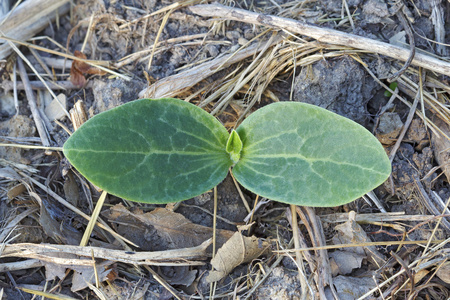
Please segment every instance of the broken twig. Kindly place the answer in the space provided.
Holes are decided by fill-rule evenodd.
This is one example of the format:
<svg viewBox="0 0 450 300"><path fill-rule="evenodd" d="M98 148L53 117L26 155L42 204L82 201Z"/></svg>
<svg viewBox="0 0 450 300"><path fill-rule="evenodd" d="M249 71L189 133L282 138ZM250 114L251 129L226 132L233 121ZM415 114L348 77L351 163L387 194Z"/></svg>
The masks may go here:
<svg viewBox="0 0 450 300"><path fill-rule="evenodd" d="M29 84L29 81L23 61L19 56L17 62L20 76L24 84L26 94L36 127L42 142L42 145L46 147L50 146L50 142L48 134L43 121L41 117L37 106L35 97L33 92Z"/></svg>
<svg viewBox="0 0 450 300"><path fill-rule="evenodd" d="M20 5L10 14L0 19L0 40L2 40L2 35L9 37L13 37L18 40L25 41L32 37L37 33L47 27L49 22L53 21L56 18L57 14L64 14L68 12L69 8L69 0L37 0L35 1L25 1ZM0 45L0 59L6 58L13 50L10 46L3 41Z"/></svg>

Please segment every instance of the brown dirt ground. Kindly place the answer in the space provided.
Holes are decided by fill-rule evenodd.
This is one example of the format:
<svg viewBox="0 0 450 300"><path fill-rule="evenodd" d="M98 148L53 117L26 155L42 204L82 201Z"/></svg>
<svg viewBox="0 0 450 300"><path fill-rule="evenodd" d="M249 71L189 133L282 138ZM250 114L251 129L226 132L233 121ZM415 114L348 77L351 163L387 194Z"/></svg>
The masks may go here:
<svg viewBox="0 0 450 300"><path fill-rule="evenodd" d="M391 154L407 120L419 83L418 67L411 66L397 81L400 95L407 101L391 100L384 89L368 72L388 86L388 76L402 67L403 63L374 53L353 53L347 48L320 43L303 36L297 39L280 31L265 32L266 27L226 20L212 22L191 12L188 6L212 1L103 0L75 0L71 11L38 35L51 38L36 40L34 44L63 53L81 51L88 59L106 62L105 67L122 75L78 73L78 80L86 79L81 88L73 87L75 75L62 57L38 50L39 57L52 58L57 62L44 61L55 81L64 82L72 88L53 91L66 95L68 111L81 99L88 117L138 98L141 91L149 85L214 59L235 52L250 41L255 44L266 42L273 34L280 38L260 56L256 54L217 71L201 81L192 83L173 96L201 106L231 128L246 114L274 101L300 101L322 106L354 120L373 132L384 145L387 152ZM422 87L427 94L424 104L420 102L393 160L391 177L373 193L379 204L369 199L360 199L340 207L313 209L299 208L299 237L302 247L371 242L381 242L374 246L305 251L304 260L296 261L291 252L280 255L268 252L236 267L213 287L215 297L223 299L301 299L305 291L308 299L333 298L333 293L340 299L357 299L377 285L387 282L366 299L448 299L450 295L449 235L450 212L444 208L450 196L448 159L449 143L439 132L450 135L449 109L450 95L449 77L426 70ZM56 199L58 195L87 215L91 215L100 193L77 173L58 151L28 150L12 147L0 147L0 200L1 242L10 245L25 243L40 244L79 245L87 224L86 220ZM134 265L129 262L97 259L100 283L97 287L93 275L81 267L48 262L21 249L20 255L0 255L0 287L4 299L31 299L33 295L22 288L85 299L207 299L213 286L205 280L211 268L209 257L204 265L191 267ZM398 14L406 16L413 30L416 49L441 58L448 57L450 50L434 43L437 33L433 17L435 1L420 0L406 1L403 10L384 0L233 1L221 0L223 4L261 13L282 16L386 42L410 43ZM161 251L192 246L178 235L165 232L139 218L157 207L130 202L108 195L100 215L116 232L139 246L124 246L110 234L96 227L88 245L109 249L133 251ZM10 82L16 55L10 55L2 72L0 142L41 145L25 92L18 89L19 110L16 115ZM253 216L254 226L243 233L269 243L271 250L293 249L292 219L287 205L267 200ZM231 177L227 177L216 189L219 203L217 225L222 237L242 226L247 213L242 197L253 207L257 196L241 187L241 196ZM34 91L52 146L61 147L69 135L63 128L74 131L73 121L63 115L54 120L48 110L52 97L43 89ZM214 192L210 192L186 201L172 209L192 223L213 228ZM450 2L442 1L445 41L450 41ZM28 48L22 47L24 53L38 71L45 75L45 70ZM266 72L256 75L245 74L246 67L255 68L265 63ZM225 102L241 75L249 80ZM301 287L298 262L302 263L308 286ZM155 40L166 15L168 19L152 52ZM424 246L423 240L444 241ZM397 241L413 241L406 245L397 245ZM426 124L420 116L423 111L428 118ZM171 12L163 9L178 3ZM32 81L39 80L28 70Z"/></svg>

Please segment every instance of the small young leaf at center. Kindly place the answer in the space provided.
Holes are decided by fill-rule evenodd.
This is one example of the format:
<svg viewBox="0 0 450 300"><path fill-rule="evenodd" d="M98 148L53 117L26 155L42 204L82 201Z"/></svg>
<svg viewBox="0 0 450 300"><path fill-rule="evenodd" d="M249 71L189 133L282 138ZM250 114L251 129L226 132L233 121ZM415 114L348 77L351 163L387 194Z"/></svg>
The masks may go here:
<svg viewBox="0 0 450 300"><path fill-rule="evenodd" d="M233 162L235 164L239 161L240 157L240 154L242 150L243 145L241 140L237 132L233 129L228 139L226 147L226 151L230 154L230 158Z"/></svg>

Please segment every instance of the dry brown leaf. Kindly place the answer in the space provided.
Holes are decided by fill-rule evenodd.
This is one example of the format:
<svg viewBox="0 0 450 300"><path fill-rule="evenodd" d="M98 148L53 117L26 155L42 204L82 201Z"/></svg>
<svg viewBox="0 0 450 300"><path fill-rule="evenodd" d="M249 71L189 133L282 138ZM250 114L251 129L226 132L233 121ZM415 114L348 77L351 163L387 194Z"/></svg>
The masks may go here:
<svg viewBox="0 0 450 300"><path fill-rule="evenodd" d="M143 285L141 282L135 283L137 282L125 282L119 281L121 282L115 281L117 282L110 282L106 285L100 287L101 291L106 295L106 299L113 300L127 299L128 300L136 300L151 299L153 298L147 294L152 294L148 291L152 283L144 281ZM152 297L156 299L156 296Z"/></svg>
<svg viewBox="0 0 450 300"><path fill-rule="evenodd" d="M357 299L362 296L373 288L377 286L372 277L352 277L339 275L333 279L333 283L336 289L338 296L338 300L353 300ZM333 296L329 299L334 298Z"/></svg>
<svg viewBox="0 0 450 300"><path fill-rule="evenodd" d="M73 172L70 169L66 174L65 178L67 179L64 181L63 188L66 200L74 206L77 207L80 199L78 187L77 182L75 179Z"/></svg>
<svg viewBox="0 0 450 300"><path fill-rule="evenodd" d="M269 250L269 243L255 237L256 236L247 237L243 236L240 232L236 232L218 251L214 258L210 261L215 270L210 272L206 279L208 283L218 281L227 275L236 267L243 263L249 262L263 254Z"/></svg>
<svg viewBox="0 0 450 300"><path fill-rule="evenodd" d="M332 239L335 244L360 244L368 242L372 242L371 241L364 230L355 220L356 214L352 210L349 214L349 220L342 224L335 226L337 233ZM371 262L376 266L382 266L385 262L385 257L378 251L377 251L375 246L368 246L366 247L360 247L348 248L347 251L351 251L361 255L366 255Z"/></svg>
<svg viewBox="0 0 450 300"><path fill-rule="evenodd" d="M140 210L136 210L135 212L131 212L125 208L121 203L111 208L108 219L114 222L125 223L129 224L126 230L130 232L134 230L139 231L151 227L153 235L148 233L145 238L148 240L158 241L160 250L167 249L176 249L194 247L199 245L212 237L212 228L192 223L182 215L163 208L157 208L153 211L148 213L144 213ZM234 232L226 230L218 230L217 231L217 245L221 246L232 236Z"/></svg>
<svg viewBox="0 0 450 300"><path fill-rule="evenodd" d="M87 81L84 75L87 74L98 75L102 75L106 74L106 72L97 68L93 67L86 63L82 61L77 60L73 60L72 66L70 70L70 81L76 86L80 88L84 86L86 86L85 85ZM86 55L83 53L77 50L75 50L74 55L75 56L82 59L87 59Z"/></svg>
<svg viewBox="0 0 450 300"><path fill-rule="evenodd" d="M414 279L414 283L416 284L420 282L425 276L429 274L430 271L426 270L427 269L423 269L421 270L420 270L416 273L413 275ZM405 287L405 289L410 289L411 287L411 282L408 282Z"/></svg>
<svg viewBox="0 0 450 300"><path fill-rule="evenodd" d="M390 145L395 143L396 139L400 133L403 126L400 116L397 113L387 112L381 115L379 120L379 124L377 128L376 136L381 143L386 145Z"/></svg>
<svg viewBox="0 0 450 300"><path fill-rule="evenodd" d="M73 270L74 272L72 279L72 284L71 289L73 292L81 290L88 287L88 283L95 284L95 272L93 266L88 266L65 264L55 263L44 260L41 261L45 267L45 275L47 281L56 279L56 277L62 280L65 278L67 269ZM115 269L110 267L115 262L111 261L104 261L95 265L100 283L106 280L113 281L117 275ZM48 256L65 259L72 259L76 260L80 258L78 255L67 253L41 253ZM92 259L86 258L87 261Z"/></svg>
<svg viewBox="0 0 450 300"><path fill-rule="evenodd" d="M84 69L85 65L90 66L85 63L80 61L73 60L72 66L70 70L70 81L76 86L81 88L81 87L85 86L86 82L86 79L83 73L82 69ZM82 53L80 51L76 50L74 54L77 57L86 59L86 56Z"/></svg>
<svg viewBox="0 0 450 300"><path fill-rule="evenodd" d="M81 239L81 233L79 232L65 221L65 215L49 200L42 199L38 194L32 191L29 191L30 196L32 196L39 203L40 207L40 213L39 222L43 229L46 234L58 243L68 245L78 245Z"/></svg>
<svg viewBox="0 0 450 300"><path fill-rule="evenodd" d="M45 205L41 205L40 216L39 222L44 230L45 233L59 243L67 245L78 245L81 239L81 233L77 231L72 227L65 222L59 222L56 220L49 214L48 209Z"/></svg>
<svg viewBox="0 0 450 300"><path fill-rule="evenodd" d="M183 285L187 287L192 285L192 283L196 280L197 276L198 270L194 269L191 270L188 266L182 266L178 267L165 267L168 269L164 270L162 266L159 273L162 277L169 283L172 285Z"/></svg>
<svg viewBox="0 0 450 300"><path fill-rule="evenodd" d="M3 178L8 179L12 181L20 181L21 177L20 176L13 168L9 167L3 167L5 168L0 168L0 178Z"/></svg>
<svg viewBox="0 0 450 300"><path fill-rule="evenodd" d="M330 258L330 263L332 268L333 276L350 274L354 270L352 269L360 268L362 261L366 256L349 251L343 251L337 250L329 254Z"/></svg>
<svg viewBox="0 0 450 300"><path fill-rule="evenodd" d="M20 183L19 183L8 190L7 195L8 199L11 200L20 195L26 191L26 188L24 184Z"/></svg>
<svg viewBox="0 0 450 300"><path fill-rule="evenodd" d="M65 278L66 269L67 269L65 265L61 265L56 263L49 262L44 260L40 261L42 262L45 268L45 273L46 281L54 280L54 279L58 278L62 280ZM67 254L65 253L47 253L48 256L56 257L61 258L69 258ZM75 255L71 255L71 257L76 257Z"/></svg>
<svg viewBox="0 0 450 300"><path fill-rule="evenodd" d="M61 93L62 94L57 95L57 99L53 99L50 103L50 104L46 106L44 111L46 115L49 119L50 121L59 120L66 116L66 114L65 110L67 107L67 97L66 95Z"/></svg>
<svg viewBox="0 0 450 300"><path fill-rule="evenodd" d="M436 273L437 277L441 278L440 279L448 284L450 284L450 262L446 262L444 265L442 265Z"/></svg>
<svg viewBox="0 0 450 300"><path fill-rule="evenodd" d="M80 266L76 266L71 268L74 272L71 289L74 292L81 290L88 287L88 283L95 284L96 280L94 271L93 267ZM107 280L110 281L114 281L115 277L117 277L117 272L110 266L115 262L109 261L105 261L95 265L99 282L103 282Z"/></svg>
<svg viewBox="0 0 450 300"><path fill-rule="evenodd" d="M432 132L432 142L436 159L448 180L450 183L450 140L445 137L441 135L437 135ZM436 117L436 118L432 119L436 126L440 128L447 136L450 136L450 128L449 124Z"/></svg>

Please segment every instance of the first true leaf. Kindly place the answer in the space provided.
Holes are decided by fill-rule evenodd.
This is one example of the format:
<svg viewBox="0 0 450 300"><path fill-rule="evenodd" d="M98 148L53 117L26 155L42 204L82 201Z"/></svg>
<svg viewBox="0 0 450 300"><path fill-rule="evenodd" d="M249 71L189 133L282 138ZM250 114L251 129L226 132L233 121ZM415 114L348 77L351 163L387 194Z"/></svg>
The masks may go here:
<svg viewBox="0 0 450 300"><path fill-rule="evenodd" d="M219 121L203 110L191 104L175 99L160 99L156 100L142 99L125 104L95 116L78 129L65 143L63 149L65 155L69 160L89 181L112 194L133 201L153 203L165 203L183 200L199 195L214 187L224 179L232 162L226 150L226 146L229 134L225 128Z"/></svg>

